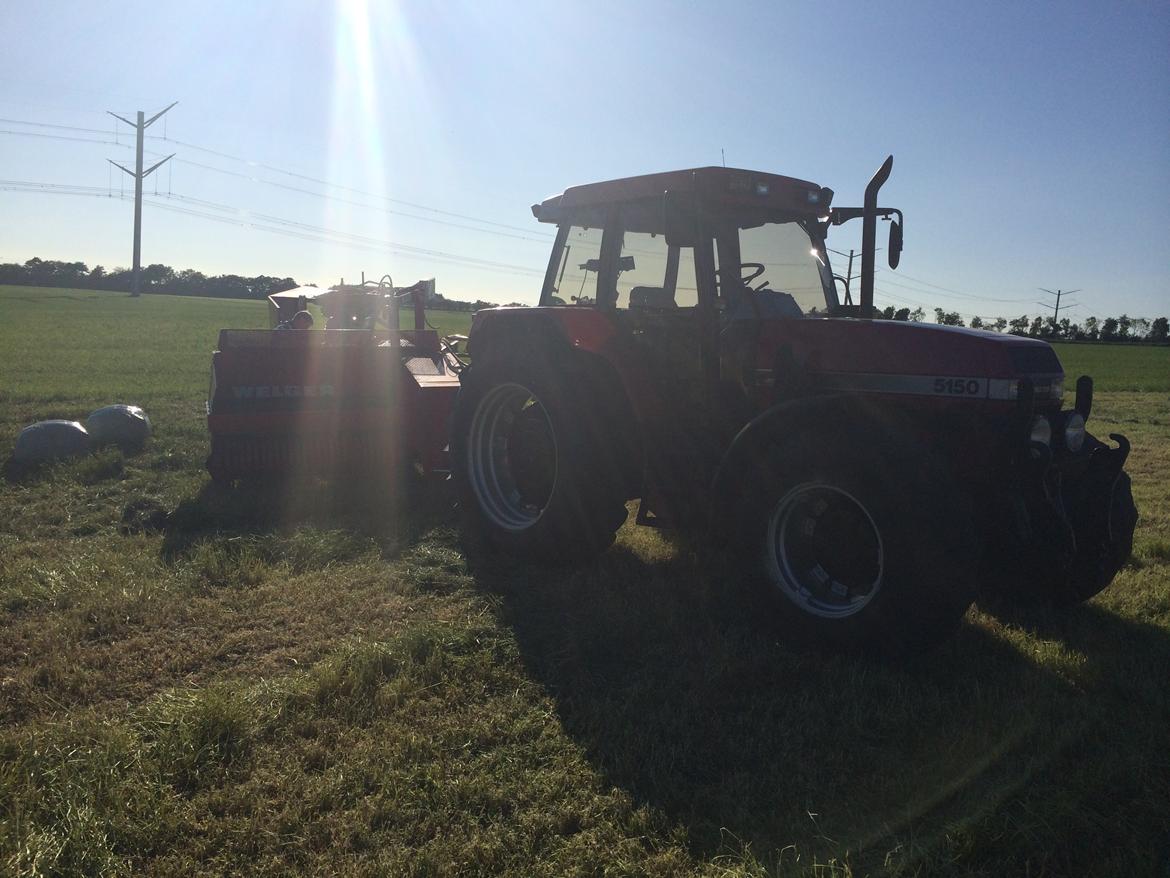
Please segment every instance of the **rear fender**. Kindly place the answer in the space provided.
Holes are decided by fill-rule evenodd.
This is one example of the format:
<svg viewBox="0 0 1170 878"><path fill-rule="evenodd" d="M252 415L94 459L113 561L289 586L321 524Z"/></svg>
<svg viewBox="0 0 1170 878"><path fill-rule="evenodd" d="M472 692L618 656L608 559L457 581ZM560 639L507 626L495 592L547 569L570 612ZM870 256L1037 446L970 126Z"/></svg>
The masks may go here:
<svg viewBox="0 0 1170 878"><path fill-rule="evenodd" d="M555 306L526 308L498 308L477 312L469 335L468 350L472 357L491 355L496 351L507 351L510 346L519 344L526 347L550 345L552 349L574 349L600 353L617 332L607 315L594 308Z"/></svg>
<svg viewBox="0 0 1170 878"><path fill-rule="evenodd" d="M644 467L642 429L621 374L601 349L613 334L609 321L595 309L554 307L498 310L480 312L469 339L468 350L471 357L471 373L480 364L506 358L527 361L534 369L558 371L565 377L567 392L580 393L579 404L592 406L599 423L593 442L605 444L598 451L603 466L620 470L631 497L637 496Z"/></svg>

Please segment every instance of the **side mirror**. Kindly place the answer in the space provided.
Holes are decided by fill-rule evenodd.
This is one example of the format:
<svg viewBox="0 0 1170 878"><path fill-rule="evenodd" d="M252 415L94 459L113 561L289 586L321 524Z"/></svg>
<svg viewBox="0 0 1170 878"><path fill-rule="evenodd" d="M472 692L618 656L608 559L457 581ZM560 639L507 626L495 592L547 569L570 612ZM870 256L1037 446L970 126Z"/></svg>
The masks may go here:
<svg viewBox="0 0 1170 878"><path fill-rule="evenodd" d="M665 241L668 247L695 247L697 242L696 226L697 219L691 198L668 191L663 194L663 228Z"/></svg>
<svg viewBox="0 0 1170 878"><path fill-rule="evenodd" d="M903 232L900 220L891 220L888 246L887 250L888 254L888 264L891 269L895 269L899 266L901 252L903 248Z"/></svg>

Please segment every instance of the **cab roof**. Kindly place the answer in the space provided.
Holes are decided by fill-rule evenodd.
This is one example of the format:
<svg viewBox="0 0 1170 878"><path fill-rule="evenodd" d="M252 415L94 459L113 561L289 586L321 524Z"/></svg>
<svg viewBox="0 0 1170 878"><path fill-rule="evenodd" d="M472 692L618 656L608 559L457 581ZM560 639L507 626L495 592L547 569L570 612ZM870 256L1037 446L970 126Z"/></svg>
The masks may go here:
<svg viewBox="0 0 1170 878"><path fill-rule="evenodd" d="M533 215L541 222L558 223L578 210L661 197L667 190L674 193L695 192L707 202L730 206L750 206L776 209L812 216L827 216L833 192L814 183L786 176L742 169L708 166L625 178L575 186L532 206Z"/></svg>

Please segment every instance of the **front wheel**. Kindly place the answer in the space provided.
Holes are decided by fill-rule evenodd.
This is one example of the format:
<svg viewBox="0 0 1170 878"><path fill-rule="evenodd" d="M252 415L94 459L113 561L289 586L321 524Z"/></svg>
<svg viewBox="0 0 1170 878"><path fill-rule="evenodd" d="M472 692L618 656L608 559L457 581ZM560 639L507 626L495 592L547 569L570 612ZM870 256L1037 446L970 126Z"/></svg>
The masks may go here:
<svg viewBox="0 0 1170 878"><path fill-rule="evenodd" d="M591 397L589 378L569 371L562 366L509 359L474 364L465 374L453 416L451 445L452 465L465 525L482 536L495 548L550 560L579 560L594 556L609 546L627 515L620 475L607 465L605 423Z"/></svg>
<svg viewBox="0 0 1170 878"><path fill-rule="evenodd" d="M924 460L894 451L852 449L821 437L804 437L775 445L758 470L761 484L750 507L759 582L782 628L795 640L829 648L894 654L918 651L942 640L955 629L975 595L970 516L942 469L932 469Z"/></svg>

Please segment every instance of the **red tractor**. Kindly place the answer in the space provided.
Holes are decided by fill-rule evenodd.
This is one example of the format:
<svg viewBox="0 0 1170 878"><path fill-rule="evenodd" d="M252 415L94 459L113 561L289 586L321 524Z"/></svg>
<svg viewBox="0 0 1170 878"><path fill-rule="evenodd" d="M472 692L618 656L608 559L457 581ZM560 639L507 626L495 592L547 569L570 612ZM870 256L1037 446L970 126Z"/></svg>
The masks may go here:
<svg viewBox="0 0 1170 878"><path fill-rule="evenodd" d="M833 191L795 178L712 166L578 186L533 206L534 217L558 228L537 308L496 308L475 314L450 432L450 458L465 521L501 550L554 559L590 557L609 546L636 498L638 524L706 529L739 546L784 627L834 647L903 651L932 644L953 629L982 587L1022 600L1070 606L1105 588L1130 555L1136 512L1124 470L1129 443L1116 434L1112 448L1086 432L1093 381L1079 378L1072 409L1063 409L1064 373L1054 349L1045 342L958 328L874 319L873 284L877 219L890 220L889 265L896 268L902 245L902 213L878 205L877 194L893 167L891 156L869 183L862 208L832 207ZM856 305L846 284L843 304L825 244L829 229L854 218L863 221L861 289Z"/></svg>

